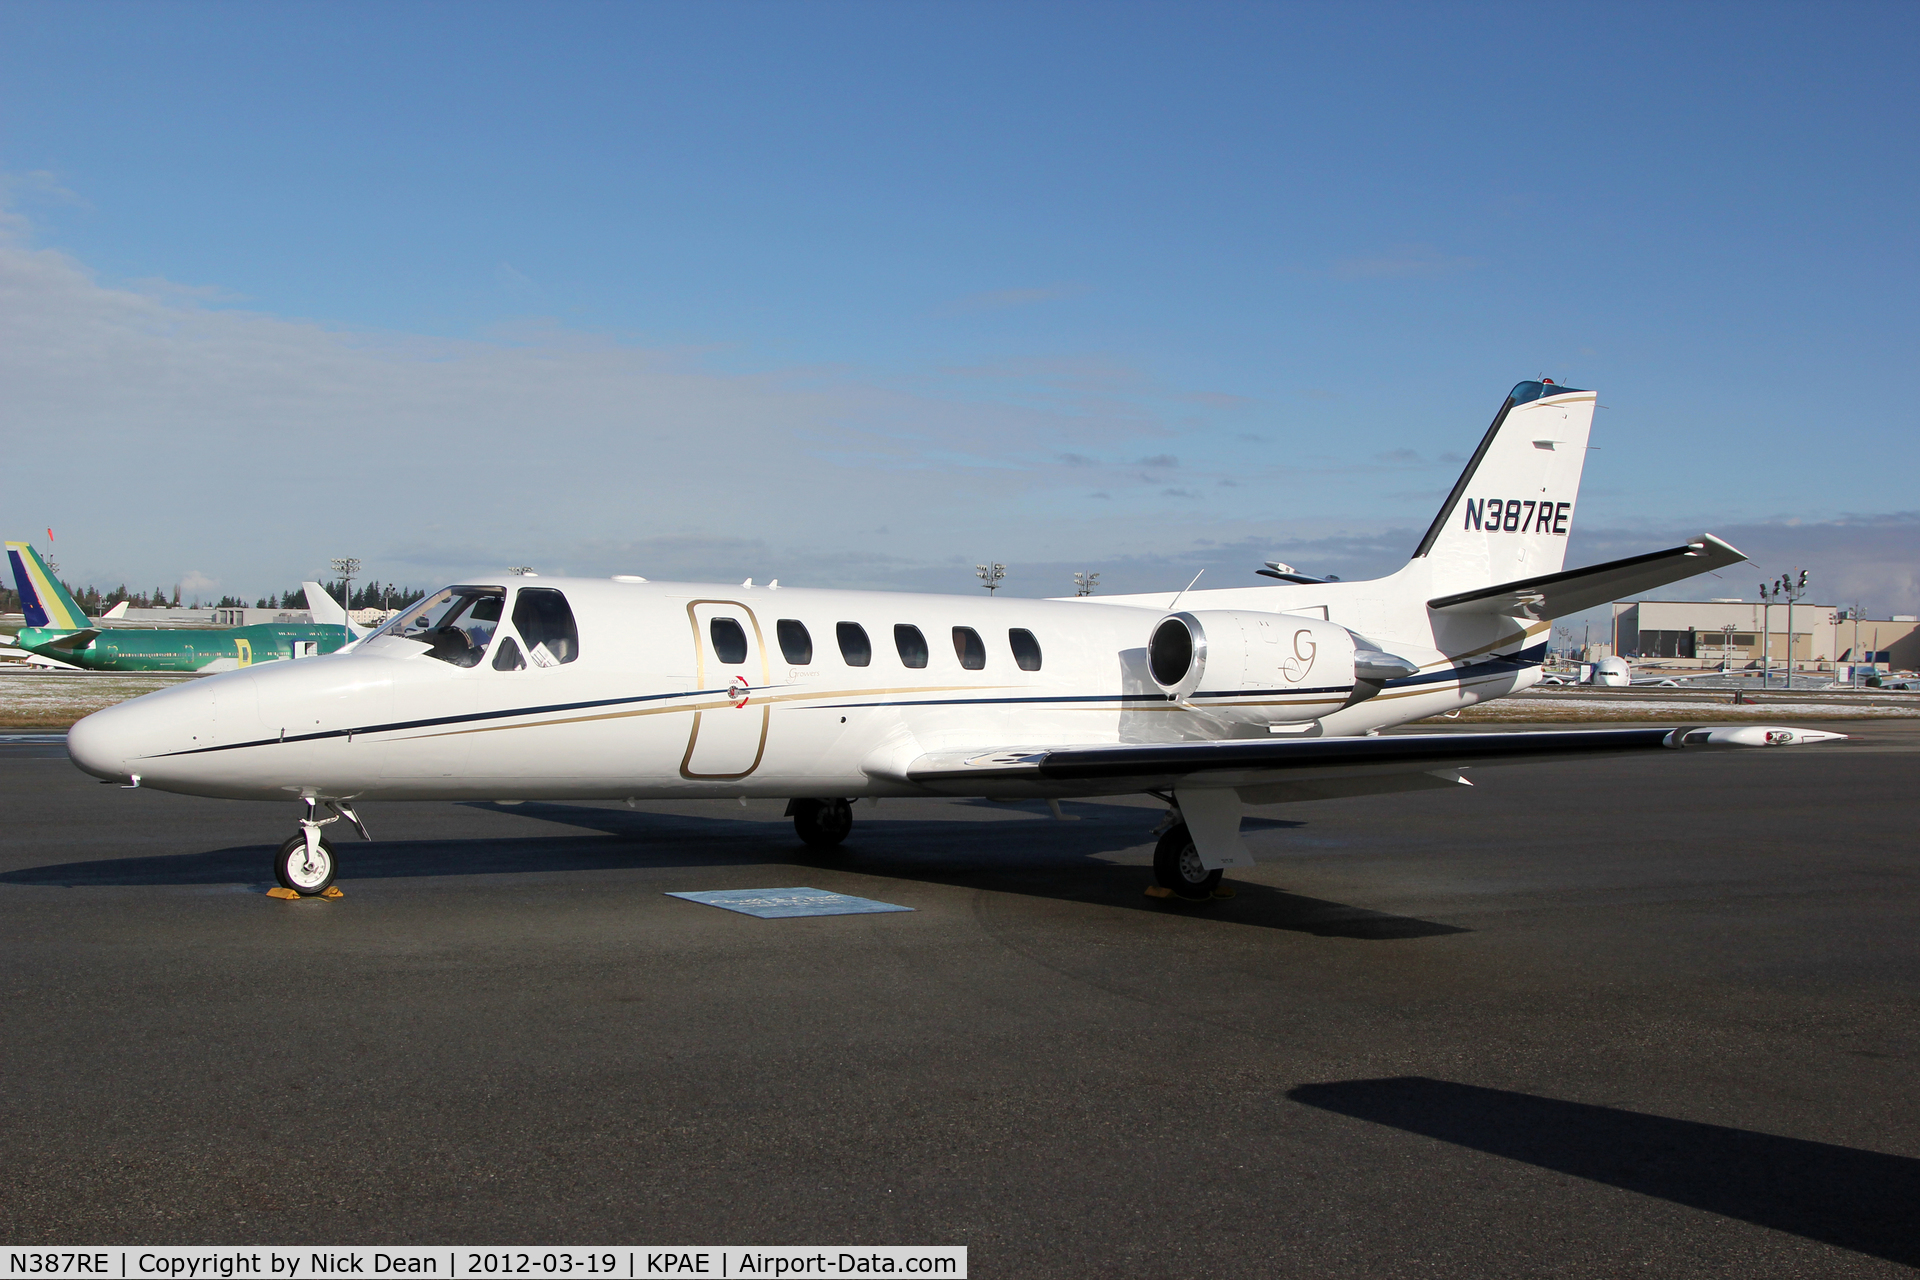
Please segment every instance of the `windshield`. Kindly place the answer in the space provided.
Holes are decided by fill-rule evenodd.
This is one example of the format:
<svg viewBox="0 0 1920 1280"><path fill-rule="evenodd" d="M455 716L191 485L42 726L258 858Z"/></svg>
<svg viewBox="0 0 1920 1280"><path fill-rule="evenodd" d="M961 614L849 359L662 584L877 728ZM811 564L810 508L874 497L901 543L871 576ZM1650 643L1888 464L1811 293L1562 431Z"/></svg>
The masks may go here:
<svg viewBox="0 0 1920 1280"><path fill-rule="evenodd" d="M464 668L479 664L493 638L501 617L505 595L504 587L456 586L441 590L399 613L375 634L383 636L398 636L430 645L429 656Z"/></svg>

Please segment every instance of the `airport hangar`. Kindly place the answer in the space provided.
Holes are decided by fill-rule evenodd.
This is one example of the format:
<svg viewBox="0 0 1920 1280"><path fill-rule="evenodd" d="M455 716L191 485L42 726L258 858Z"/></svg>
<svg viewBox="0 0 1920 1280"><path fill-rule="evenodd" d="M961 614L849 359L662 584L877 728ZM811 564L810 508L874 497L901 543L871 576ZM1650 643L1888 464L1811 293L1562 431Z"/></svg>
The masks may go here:
<svg viewBox="0 0 1920 1280"><path fill-rule="evenodd" d="M1788 657L1789 623L1786 605L1726 599L1699 601L1622 601L1612 605L1612 652L1625 658L1670 659L1703 667L1760 665L1766 658L1783 668ZM1920 670L1920 616L1896 614L1887 619L1851 618L1842 606L1807 601L1793 605L1791 625L1792 657L1797 670L1830 670L1834 662L1869 664L1893 670Z"/></svg>

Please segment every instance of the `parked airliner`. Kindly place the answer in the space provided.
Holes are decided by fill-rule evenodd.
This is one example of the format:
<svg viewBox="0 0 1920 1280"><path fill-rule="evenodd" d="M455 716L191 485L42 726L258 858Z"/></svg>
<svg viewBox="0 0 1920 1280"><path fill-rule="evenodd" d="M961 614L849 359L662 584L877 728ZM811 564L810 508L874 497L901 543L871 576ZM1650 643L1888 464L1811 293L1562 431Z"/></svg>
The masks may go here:
<svg viewBox="0 0 1920 1280"><path fill-rule="evenodd" d="M1745 559L1717 538L1578 570L1562 570L1596 396L1544 380L1515 386L1406 566L1381 580L1340 582L1289 574L1277 585L1096 598L1034 600L658 582L484 575L438 591L340 653L210 677L111 707L79 721L67 739L75 763L104 780L203 796L298 802L304 816L275 859L276 878L302 896L325 892L340 863L322 828L343 818L367 835L354 806L363 801L783 797L805 842L832 846L850 831L853 799L884 796L1077 797L1147 792L1170 806L1154 862L1159 883L1182 898L1210 897L1225 870L1252 861L1238 834L1242 805L1464 785L1463 767L1647 750L1800 745L1843 735L1761 726L1376 736L1381 730L1525 689L1540 680L1551 619Z"/></svg>

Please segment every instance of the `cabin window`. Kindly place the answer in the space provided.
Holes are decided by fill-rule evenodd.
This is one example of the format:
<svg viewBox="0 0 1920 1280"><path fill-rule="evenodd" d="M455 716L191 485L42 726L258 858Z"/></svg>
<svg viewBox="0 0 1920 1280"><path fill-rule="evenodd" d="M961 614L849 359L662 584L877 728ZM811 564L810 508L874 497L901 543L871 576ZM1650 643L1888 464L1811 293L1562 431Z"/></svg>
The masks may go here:
<svg viewBox="0 0 1920 1280"><path fill-rule="evenodd" d="M1042 666L1042 655L1040 645L1031 631L1017 628L1009 630L1009 643L1017 664L1022 671L1039 671Z"/></svg>
<svg viewBox="0 0 1920 1280"><path fill-rule="evenodd" d="M462 667L473 667L481 661L500 621L505 595L505 588L482 586L457 586L447 588L401 612L376 634L401 637L429 645L428 656Z"/></svg>
<svg viewBox="0 0 1920 1280"><path fill-rule="evenodd" d="M492 663L493 669L501 671L513 671L522 670L527 666L526 661L518 645L512 636L504 636L496 647Z"/></svg>
<svg viewBox="0 0 1920 1280"><path fill-rule="evenodd" d="M575 620L565 596L554 588L521 588L517 595L512 619L514 627L526 647L528 660L536 667L551 667L572 662L578 657L579 649Z"/></svg>
<svg viewBox="0 0 1920 1280"><path fill-rule="evenodd" d="M839 622L836 627L837 640L846 665L853 667L865 667L870 664L872 652L868 635L861 625L850 622Z"/></svg>
<svg viewBox="0 0 1920 1280"><path fill-rule="evenodd" d="M926 640L919 628L908 624L896 624L894 628L896 647L903 665L913 669L925 668L928 663L929 652Z"/></svg>
<svg viewBox="0 0 1920 1280"><path fill-rule="evenodd" d="M730 618L716 617L710 620L709 631L714 654L721 663L733 665L743 664L747 659L748 645L745 633L739 622Z"/></svg>
<svg viewBox="0 0 1920 1280"><path fill-rule="evenodd" d="M790 619L779 619L776 624L777 636L783 655L788 663L795 666L811 664L813 651L810 635L805 625L801 621Z"/></svg>
<svg viewBox="0 0 1920 1280"><path fill-rule="evenodd" d="M986 659L985 646L977 631L971 628L955 626L952 630L953 645L961 666L968 670L980 670L984 668Z"/></svg>

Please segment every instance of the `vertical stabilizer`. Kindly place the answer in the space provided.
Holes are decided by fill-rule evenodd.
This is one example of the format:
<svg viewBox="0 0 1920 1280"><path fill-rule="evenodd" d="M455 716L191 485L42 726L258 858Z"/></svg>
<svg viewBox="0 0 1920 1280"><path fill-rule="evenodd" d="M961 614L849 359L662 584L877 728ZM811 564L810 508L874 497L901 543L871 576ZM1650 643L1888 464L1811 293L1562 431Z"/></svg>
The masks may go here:
<svg viewBox="0 0 1920 1280"><path fill-rule="evenodd" d="M308 581L302 583L310 617L315 624L338 626L343 628L349 640L363 634L352 626L347 612L319 582Z"/></svg>
<svg viewBox="0 0 1920 1280"><path fill-rule="evenodd" d="M62 630L82 630L90 626L87 616L31 546L23 542L6 542L6 547L27 627Z"/></svg>
<svg viewBox="0 0 1920 1280"><path fill-rule="evenodd" d="M1516 384L1413 556L1429 562L1432 587L1439 592L1460 591L1559 572L1563 567L1597 394L1541 381Z"/></svg>

